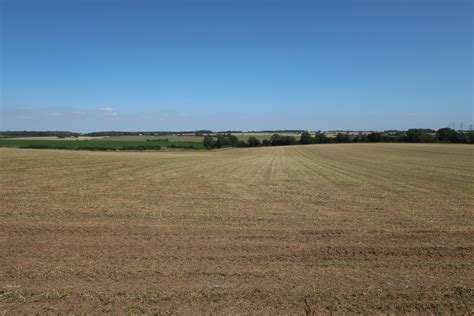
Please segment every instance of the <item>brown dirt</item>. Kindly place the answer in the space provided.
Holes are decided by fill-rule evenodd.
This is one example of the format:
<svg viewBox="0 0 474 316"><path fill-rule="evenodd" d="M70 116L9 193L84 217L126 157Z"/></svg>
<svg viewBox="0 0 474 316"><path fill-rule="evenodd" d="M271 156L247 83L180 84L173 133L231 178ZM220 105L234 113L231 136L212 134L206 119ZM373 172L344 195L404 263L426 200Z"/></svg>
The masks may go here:
<svg viewBox="0 0 474 316"><path fill-rule="evenodd" d="M204 152L120 153L14 149L0 148L0 314L131 313L188 313L305 314L305 307L309 313L365 313L470 314L474 306L474 214L474 147L464 145L345 144L262 148Z"/></svg>

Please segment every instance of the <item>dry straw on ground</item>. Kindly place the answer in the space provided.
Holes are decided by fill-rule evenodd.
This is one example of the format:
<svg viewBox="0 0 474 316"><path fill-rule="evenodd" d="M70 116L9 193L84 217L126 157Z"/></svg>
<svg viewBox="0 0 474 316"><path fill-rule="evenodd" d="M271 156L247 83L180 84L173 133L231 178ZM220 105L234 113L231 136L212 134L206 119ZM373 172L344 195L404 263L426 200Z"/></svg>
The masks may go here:
<svg viewBox="0 0 474 316"><path fill-rule="evenodd" d="M0 149L0 313L153 313L317 313L335 311L341 313L470 313L473 307L474 216L473 211L474 147L465 145L343 144L242 149L206 152L173 152L143 153Z"/></svg>

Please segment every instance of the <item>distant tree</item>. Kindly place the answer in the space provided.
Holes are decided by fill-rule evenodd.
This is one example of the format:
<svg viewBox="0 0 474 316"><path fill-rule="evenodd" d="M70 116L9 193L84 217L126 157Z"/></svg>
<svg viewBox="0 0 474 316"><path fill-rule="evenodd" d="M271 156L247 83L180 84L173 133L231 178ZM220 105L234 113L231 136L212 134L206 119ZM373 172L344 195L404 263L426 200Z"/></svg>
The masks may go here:
<svg viewBox="0 0 474 316"><path fill-rule="evenodd" d="M367 135L365 133L359 132L359 134L352 137L352 141L355 142L367 142L369 141Z"/></svg>
<svg viewBox="0 0 474 316"><path fill-rule="evenodd" d="M351 141L351 139L349 135L348 134L338 133L335 138L335 141L339 143L346 143Z"/></svg>
<svg viewBox="0 0 474 316"><path fill-rule="evenodd" d="M283 146L296 144L297 142L294 136L281 136L278 134L273 134L270 140L272 146Z"/></svg>
<svg viewBox="0 0 474 316"><path fill-rule="evenodd" d="M285 145L292 145L297 143L296 138L292 136L286 136L285 135L284 140Z"/></svg>
<svg viewBox="0 0 474 316"><path fill-rule="evenodd" d="M302 144L310 144L314 142L314 140L310 133L306 131L302 133L301 134L299 143Z"/></svg>
<svg viewBox="0 0 474 316"><path fill-rule="evenodd" d="M451 138L451 142L456 143L469 143L469 138L467 137L467 133L459 132L455 132L455 133Z"/></svg>
<svg viewBox="0 0 474 316"><path fill-rule="evenodd" d="M238 147L239 145L239 141L238 137L234 135L228 134L229 142L231 147Z"/></svg>
<svg viewBox="0 0 474 316"><path fill-rule="evenodd" d="M466 140L467 143L469 143L473 144L474 142L474 133L473 131L469 131L464 133Z"/></svg>
<svg viewBox="0 0 474 316"><path fill-rule="evenodd" d="M241 140L239 140L238 147L247 147L247 143L245 141Z"/></svg>
<svg viewBox="0 0 474 316"><path fill-rule="evenodd" d="M317 132L315 135L314 139L314 143L320 144L321 143L327 143L328 141L327 137L325 136L326 135L320 132Z"/></svg>
<svg viewBox="0 0 474 316"><path fill-rule="evenodd" d="M215 147L217 148L228 147L230 146L230 142L228 138L224 135L222 134L218 134L217 137Z"/></svg>
<svg viewBox="0 0 474 316"><path fill-rule="evenodd" d="M262 146L271 146L271 141L267 139L264 139L262 142Z"/></svg>
<svg viewBox="0 0 474 316"><path fill-rule="evenodd" d="M261 145L261 143L259 139L253 136L250 136L247 142L247 145L250 147L256 147Z"/></svg>
<svg viewBox="0 0 474 316"><path fill-rule="evenodd" d="M273 134L270 139L271 144L272 146L276 146L280 144L281 142L281 136L278 134Z"/></svg>
<svg viewBox="0 0 474 316"><path fill-rule="evenodd" d="M454 140L455 140L457 132L454 130L450 128L440 128L436 133L436 138L441 142L451 142Z"/></svg>
<svg viewBox="0 0 474 316"><path fill-rule="evenodd" d="M433 141L434 139L433 137L422 129L409 129L406 133L406 141L410 143L429 142Z"/></svg>
<svg viewBox="0 0 474 316"><path fill-rule="evenodd" d="M369 140L368 141L368 136L366 134L362 134L362 132L359 136L359 141L362 142L368 142Z"/></svg>
<svg viewBox="0 0 474 316"><path fill-rule="evenodd" d="M229 133L226 133L222 134L218 134L214 144L213 148L234 147L238 147L241 145L239 140L238 137Z"/></svg>
<svg viewBox="0 0 474 316"><path fill-rule="evenodd" d="M195 132L194 130L194 135L197 136L202 136L208 134L212 134L212 131L210 130L196 130Z"/></svg>
<svg viewBox="0 0 474 316"><path fill-rule="evenodd" d="M367 136L367 140L370 142L378 142L382 141L382 136L381 134L376 132L373 132L368 135Z"/></svg>
<svg viewBox="0 0 474 316"><path fill-rule="evenodd" d="M208 135L206 135L203 140L203 144L206 149L210 149L214 148L216 144L214 138L212 136Z"/></svg>

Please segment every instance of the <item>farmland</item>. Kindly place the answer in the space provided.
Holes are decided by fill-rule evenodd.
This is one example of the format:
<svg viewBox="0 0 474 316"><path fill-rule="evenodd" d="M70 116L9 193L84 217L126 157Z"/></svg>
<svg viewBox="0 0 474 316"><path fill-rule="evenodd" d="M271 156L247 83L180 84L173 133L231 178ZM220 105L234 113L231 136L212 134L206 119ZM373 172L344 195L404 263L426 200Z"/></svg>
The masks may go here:
<svg viewBox="0 0 474 316"><path fill-rule="evenodd" d="M474 306L474 148L469 145L441 144L333 144L236 149L220 151L108 152L45 150L0 148L0 314L62 313L227 313L304 314L305 310L327 313L392 313L469 314Z"/></svg>
<svg viewBox="0 0 474 316"><path fill-rule="evenodd" d="M140 136L111 136L103 139L106 140L118 140L123 141L127 140L140 141L146 141L147 139L158 140L162 140L166 139L172 142L197 142L202 143L203 137L204 136L184 135L171 135L153 136L149 136L144 135Z"/></svg>
<svg viewBox="0 0 474 316"><path fill-rule="evenodd" d="M55 140L17 139L0 140L0 147L40 148L45 149L52 148L50 149L99 150L116 150L125 149L129 150L146 149L150 150L171 147L203 149L202 142L182 141L172 141L160 139L149 141L145 139L141 140L110 140L106 139L86 140Z"/></svg>

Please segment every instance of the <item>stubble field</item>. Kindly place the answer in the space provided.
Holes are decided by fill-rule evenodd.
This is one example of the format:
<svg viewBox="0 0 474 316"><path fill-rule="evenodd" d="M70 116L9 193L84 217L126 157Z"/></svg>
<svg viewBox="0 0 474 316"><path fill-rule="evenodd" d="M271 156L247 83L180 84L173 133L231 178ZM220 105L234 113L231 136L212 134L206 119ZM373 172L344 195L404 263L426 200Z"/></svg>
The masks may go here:
<svg viewBox="0 0 474 316"><path fill-rule="evenodd" d="M191 152L100 152L37 150L0 148L0 314L65 313L218 313L281 314L328 313L391 313L470 314L474 306L474 147L467 145L361 144L334 144Z"/></svg>

